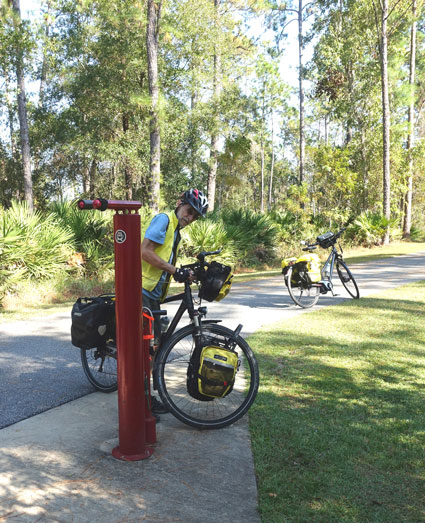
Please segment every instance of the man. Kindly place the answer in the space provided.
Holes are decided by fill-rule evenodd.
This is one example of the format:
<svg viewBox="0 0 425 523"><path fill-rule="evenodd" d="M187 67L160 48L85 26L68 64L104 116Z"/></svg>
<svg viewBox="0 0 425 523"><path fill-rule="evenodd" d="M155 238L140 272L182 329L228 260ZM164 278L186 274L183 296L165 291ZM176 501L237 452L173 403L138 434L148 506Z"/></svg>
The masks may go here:
<svg viewBox="0 0 425 523"><path fill-rule="evenodd" d="M208 200L202 192L196 189L190 189L183 193L177 203L176 209L170 213L160 213L153 218L146 231L142 244L142 266L143 306L153 310L159 310L161 302L166 298L172 275L177 282L183 282L194 277L188 269L177 268L176 265L180 240L180 230L200 217L205 217L208 206ZM156 398L152 398L152 410L155 414L166 412L165 408ZM154 322L155 343L158 344L161 332L160 316Z"/></svg>

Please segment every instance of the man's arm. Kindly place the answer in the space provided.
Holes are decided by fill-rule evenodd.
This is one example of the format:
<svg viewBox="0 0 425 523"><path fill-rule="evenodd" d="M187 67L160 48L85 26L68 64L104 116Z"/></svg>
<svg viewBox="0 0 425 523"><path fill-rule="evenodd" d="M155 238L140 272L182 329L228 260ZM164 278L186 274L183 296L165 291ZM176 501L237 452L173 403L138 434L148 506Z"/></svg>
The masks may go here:
<svg viewBox="0 0 425 523"><path fill-rule="evenodd" d="M144 238L141 247L142 259L151 265L169 273L172 275L174 275L176 271L176 267L165 261L156 254L154 250L159 244L149 239Z"/></svg>

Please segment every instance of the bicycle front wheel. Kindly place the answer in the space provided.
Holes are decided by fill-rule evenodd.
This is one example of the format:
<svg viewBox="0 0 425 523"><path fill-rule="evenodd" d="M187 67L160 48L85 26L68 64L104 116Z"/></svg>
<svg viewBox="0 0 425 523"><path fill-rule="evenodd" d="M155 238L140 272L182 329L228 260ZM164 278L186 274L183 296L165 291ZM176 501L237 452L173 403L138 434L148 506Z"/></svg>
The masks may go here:
<svg viewBox="0 0 425 523"><path fill-rule="evenodd" d="M246 413L254 401L258 391L259 381L259 374L258 365L251 349L245 340L238 335L235 340L233 331L225 327L214 324L202 326L202 335L199 341L202 347L209 345L232 349L238 354L239 366L231 392L221 398L209 398L209 402L196 399L188 392L187 379L187 372L191 356L195 347L195 329L192 324L177 331L159 350L155 358L155 373L159 394L163 402L174 416L185 424L201 429L219 429L234 423Z"/></svg>
<svg viewBox="0 0 425 523"><path fill-rule="evenodd" d="M320 296L320 286L315 284L309 285L305 285L301 282L299 286L295 286L291 281L293 268L291 267L287 270L286 278L286 282L289 294L296 305L298 305L303 308L310 308L316 304Z"/></svg>
<svg viewBox="0 0 425 523"><path fill-rule="evenodd" d="M115 346L108 344L104 346L86 350L81 348L81 358L83 369L89 381L98 391L108 393L117 390L117 352Z"/></svg>
<svg viewBox="0 0 425 523"><path fill-rule="evenodd" d="M340 280L347 291L353 299L358 299L360 295L359 291L358 286L351 272L348 268L344 261L340 260L337 260L336 268Z"/></svg>

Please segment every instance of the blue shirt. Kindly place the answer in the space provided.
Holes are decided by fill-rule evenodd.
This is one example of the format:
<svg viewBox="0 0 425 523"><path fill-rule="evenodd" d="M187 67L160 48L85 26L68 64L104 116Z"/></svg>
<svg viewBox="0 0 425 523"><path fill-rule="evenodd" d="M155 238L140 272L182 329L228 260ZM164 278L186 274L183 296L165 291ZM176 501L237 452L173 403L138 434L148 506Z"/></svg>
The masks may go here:
<svg viewBox="0 0 425 523"><path fill-rule="evenodd" d="M152 219L145 233L145 238L162 245L164 243L167 229L169 223L169 219L167 215L161 212ZM161 276L159 281L155 288L150 292L144 289L143 290L143 294L154 300L159 300L162 293L162 288L168 274L165 270ZM174 236L173 251L170 256L168 263L172 262L175 244L178 234L178 229L177 229Z"/></svg>

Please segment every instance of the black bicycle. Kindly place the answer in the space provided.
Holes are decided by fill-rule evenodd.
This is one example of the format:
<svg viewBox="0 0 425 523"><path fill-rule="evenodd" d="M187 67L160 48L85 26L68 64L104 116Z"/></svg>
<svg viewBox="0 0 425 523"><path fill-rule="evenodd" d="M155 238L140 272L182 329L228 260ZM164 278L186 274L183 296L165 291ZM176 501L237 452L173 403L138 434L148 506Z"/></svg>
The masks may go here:
<svg viewBox="0 0 425 523"><path fill-rule="evenodd" d="M218 301L225 297L230 288L230 277L224 266L215 262L208 263L205 258L221 251L199 253L196 263L183 266L195 272L195 280L199 286L199 302L195 305L190 282L186 280L183 293L166 298L164 302L181 301L180 305L174 317L161 335L160 344L153 357L153 387L157 390L164 404L177 419L191 426L202 429L218 429L234 423L246 413L255 400L259 385L259 369L254 353L246 341L240 335L242 325L238 326L234 331L219 324L222 320L206 320L207 307L201 305L202 298L208 301ZM104 346L81 351L82 364L88 379L97 390L104 392L111 392L117 389L117 351L114 339L110 339ZM219 360L231 355L235 372L227 388L218 395L211 391L220 383L197 374L200 356L202 349L208 350ZM177 330L178 325L187 310L191 323ZM149 311L155 316L165 314L167 311ZM193 391L193 384L197 390Z"/></svg>
<svg viewBox="0 0 425 523"><path fill-rule="evenodd" d="M330 292L335 296L332 279L335 267L339 278L349 295L354 299L358 299L360 295L357 282L343 259L343 251L338 241L345 229L343 228L336 233L328 232L317 237L315 243L310 244L302 242L306 246L302 250L309 253L298 258L290 258L282 261L282 269L289 294L296 305L305 308L309 308L316 304L321 295ZM332 248L325 263L321 268L318 256L313 252L318 246L325 249ZM338 243L339 251L335 248Z"/></svg>

